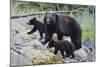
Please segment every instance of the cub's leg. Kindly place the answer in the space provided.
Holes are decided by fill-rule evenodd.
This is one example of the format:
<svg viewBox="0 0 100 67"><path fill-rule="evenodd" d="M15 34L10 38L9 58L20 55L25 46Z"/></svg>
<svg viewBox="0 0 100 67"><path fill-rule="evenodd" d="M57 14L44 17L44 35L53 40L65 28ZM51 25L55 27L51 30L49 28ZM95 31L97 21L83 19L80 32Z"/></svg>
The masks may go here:
<svg viewBox="0 0 100 67"><path fill-rule="evenodd" d="M60 51L62 56L64 57L62 58L66 58L64 54L64 51L62 50Z"/></svg>
<svg viewBox="0 0 100 67"><path fill-rule="evenodd" d="M43 34L44 33L40 32L40 39L38 40L42 40L43 36Z"/></svg>
<svg viewBox="0 0 100 67"><path fill-rule="evenodd" d="M74 58L75 56L74 52L72 50L71 54L71 58Z"/></svg>
<svg viewBox="0 0 100 67"><path fill-rule="evenodd" d="M58 53L58 49L55 48L54 54L56 55Z"/></svg>
<svg viewBox="0 0 100 67"><path fill-rule="evenodd" d="M30 32L27 32L27 34L31 34L35 32L37 30L35 26Z"/></svg>
<svg viewBox="0 0 100 67"><path fill-rule="evenodd" d="M70 52L68 51L66 51L66 57L70 57Z"/></svg>
<svg viewBox="0 0 100 67"><path fill-rule="evenodd" d="M63 36L59 34L57 34L58 40L62 40L63 38Z"/></svg>

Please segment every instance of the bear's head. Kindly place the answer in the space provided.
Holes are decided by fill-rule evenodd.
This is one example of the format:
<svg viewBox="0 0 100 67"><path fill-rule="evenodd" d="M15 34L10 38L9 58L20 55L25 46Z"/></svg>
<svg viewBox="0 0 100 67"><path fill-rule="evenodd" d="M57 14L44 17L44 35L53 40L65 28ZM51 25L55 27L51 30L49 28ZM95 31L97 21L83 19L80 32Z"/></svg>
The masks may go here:
<svg viewBox="0 0 100 67"><path fill-rule="evenodd" d="M54 47L54 40L50 40L50 42L48 44L47 48L51 48Z"/></svg>
<svg viewBox="0 0 100 67"><path fill-rule="evenodd" d="M26 24L31 25L35 25L36 21L37 22L36 18L32 18L34 19L28 20L30 21Z"/></svg>
<svg viewBox="0 0 100 67"><path fill-rule="evenodd" d="M57 18L57 14L55 13L47 13L44 18L44 24L51 26L54 26L56 23Z"/></svg>

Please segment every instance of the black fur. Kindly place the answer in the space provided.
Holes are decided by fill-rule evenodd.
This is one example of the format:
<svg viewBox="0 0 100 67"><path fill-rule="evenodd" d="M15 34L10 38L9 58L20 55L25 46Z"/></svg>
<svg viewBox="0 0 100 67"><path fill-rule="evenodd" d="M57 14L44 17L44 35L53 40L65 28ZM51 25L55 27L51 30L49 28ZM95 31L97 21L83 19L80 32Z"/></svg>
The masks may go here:
<svg viewBox="0 0 100 67"><path fill-rule="evenodd" d="M54 54L57 54L59 49L59 51L60 51L62 56L64 57L62 58L68 57L72 56L70 57L73 58L75 57L74 52L75 47L74 46L72 43L66 40L61 41L57 41L51 40L49 43L47 48L49 48L54 47L55 49ZM64 53L64 52L66 52L66 57Z"/></svg>
<svg viewBox="0 0 100 67"><path fill-rule="evenodd" d="M44 26L45 28L44 23L43 23L39 21L35 19L37 18L34 18L30 20L27 24L29 25L33 25L34 26L32 30L29 32L28 33L28 34L32 34L33 33L37 30L39 31L40 35L41 38L39 39L40 41L43 37L43 33L45 33L45 29Z"/></svg>
<svg viewBox="0 0 100 67"><path fill-rule="evenodd" d="M45 41L42 42L42 44L46 44L49 40L50 41L54 33L56 33L58 37L58 40L62 40L63 38L63 36L70 36L71 38L72 43L75 45L75 50L77 50L81 48L82 47L81 42L82 31L79 23L74 19L72 17L61 15L54 13L48 13L50 14L46 14L44 18L44 22L46 29Z"/></svg>

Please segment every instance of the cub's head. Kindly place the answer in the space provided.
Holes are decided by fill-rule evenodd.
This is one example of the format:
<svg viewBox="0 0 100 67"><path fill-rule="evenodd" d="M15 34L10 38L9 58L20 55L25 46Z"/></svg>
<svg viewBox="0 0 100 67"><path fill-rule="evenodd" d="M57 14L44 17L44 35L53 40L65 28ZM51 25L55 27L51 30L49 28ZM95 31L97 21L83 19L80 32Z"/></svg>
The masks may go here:
<svg viewBox="0 0 100 67"><path fill-rule="evenodd" d="M48 44L47 48L51 48L54 47L54 40L50 40L50 42Z"/></svg>
<svg viewBox="0 0 100 67"><path fill-rule="evenodd" d="M31 25L35 25L36 21L37 22L36 18L32 18L34 19L28 20L30 21L26 24Z"/></svg>

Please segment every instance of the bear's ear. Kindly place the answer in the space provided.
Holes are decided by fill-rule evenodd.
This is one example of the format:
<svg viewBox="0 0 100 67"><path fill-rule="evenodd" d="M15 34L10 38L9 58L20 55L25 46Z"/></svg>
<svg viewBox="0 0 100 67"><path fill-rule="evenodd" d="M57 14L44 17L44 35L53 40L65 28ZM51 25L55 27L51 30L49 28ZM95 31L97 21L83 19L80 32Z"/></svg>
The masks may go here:
<svg viewBox="0 0 100 67"><path fill-rule="evenodd" d="M34 17L33 20L36 20L36 17Z"/></svg>

